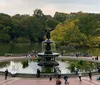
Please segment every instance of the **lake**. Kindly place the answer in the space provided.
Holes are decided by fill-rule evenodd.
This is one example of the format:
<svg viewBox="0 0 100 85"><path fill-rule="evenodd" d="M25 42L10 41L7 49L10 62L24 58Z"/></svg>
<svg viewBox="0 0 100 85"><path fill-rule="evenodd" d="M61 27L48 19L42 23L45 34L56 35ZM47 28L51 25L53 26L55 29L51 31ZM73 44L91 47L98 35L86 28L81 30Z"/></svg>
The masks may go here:
<svg viewBox="0 0 100 85"><path fill-rule="evenodd" d="M29 53L33 51L41 52L42 50L42 44L40 43L35 43L33 44L0 44L0 56L4 56L5 54L6 53L19 54ZM100 48L74 48L60 47L61 48L57 48L56 51L57 52L59 52L60 54L63 49L65 53L71 53L80 52L84 53L88 52L89 53L96 56L100 56Z"/></svg>

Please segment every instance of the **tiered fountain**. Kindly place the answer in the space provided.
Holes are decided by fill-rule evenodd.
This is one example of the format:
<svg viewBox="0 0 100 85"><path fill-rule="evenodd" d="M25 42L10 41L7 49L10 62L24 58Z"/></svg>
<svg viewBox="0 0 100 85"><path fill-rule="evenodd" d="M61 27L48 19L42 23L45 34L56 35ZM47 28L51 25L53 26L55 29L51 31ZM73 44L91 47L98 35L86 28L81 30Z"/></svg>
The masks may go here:
<svg viewBox="0 0 100 85"><path fill-rule="evenodd" d="M47 32L46 38L48 38L46 40L42 42L42 48L45 47L45 51L40 53L38 53L38 55L41 59L38 63L38 65L43 67L43 69L46 68L50 67L51 68L52 66L52 73L54 68L54 67L59 65L59 63L55 61L55 57L58 57L59 55L59 53L52 52L51 48L51 44L55 42L51 41L50 36L50 32L52 30L50 30L48 31Z"/></svg>

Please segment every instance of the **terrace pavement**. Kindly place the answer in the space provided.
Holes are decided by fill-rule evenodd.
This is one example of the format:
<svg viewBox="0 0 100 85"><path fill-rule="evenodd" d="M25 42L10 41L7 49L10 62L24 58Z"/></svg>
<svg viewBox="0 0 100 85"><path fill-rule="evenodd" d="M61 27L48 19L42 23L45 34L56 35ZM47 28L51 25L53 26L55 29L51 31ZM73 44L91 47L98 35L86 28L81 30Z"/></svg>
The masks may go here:
<svg viewBox="0 0 100 85"><path fill-rule="evenodd" d="M7 80L4 79L4 76L0 75L0 85L56 85L56 80L54 77L51 82L50 80L49 82L49 78L38 78L40 79L36 78L28 78L14 77L10 77L9 75ZM78 77L69 77L68 82L69 80L69 85L100 85L100 80L96 80L96 78L100 76L100 74L92 76L92 80L89 79L88 76L84 77L82 77L82 81L80 82ZM7 59L7 60L10 59L18 59L19 57L3 57L4 56L0 57L0 61L3 61ZM77 58L79 59L92 60L91 57L79 57L81 58ZM64 82L63 78L61 78L62 84L60 85L65 85ZM63 56L62 58L66 57L64 58L70 58L70 57ZM76 59L76 57L71 57L71 58ZM99 63L100 61L100 57L98 61ZM26 57L21 57L19 58L24 58Z"/></svg>

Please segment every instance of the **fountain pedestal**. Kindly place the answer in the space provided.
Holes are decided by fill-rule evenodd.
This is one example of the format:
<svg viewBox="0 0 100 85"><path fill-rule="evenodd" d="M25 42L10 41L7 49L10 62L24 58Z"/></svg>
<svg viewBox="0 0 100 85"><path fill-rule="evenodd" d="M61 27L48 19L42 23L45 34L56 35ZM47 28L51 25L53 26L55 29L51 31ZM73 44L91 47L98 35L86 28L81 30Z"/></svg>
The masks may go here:
<svg viewBox="0 0 100 85"><path fill-rule="evenodd" d="M37 64L40 66L58 66L59 65L58 62L55 61L55 58L59 56L59 53L55 53L51 51L51 43L54 43L50 40L45 40L44 43L46 43L45 50L46 48L45 52L38 53L38 55L41 59L41 61Z"/></svg>

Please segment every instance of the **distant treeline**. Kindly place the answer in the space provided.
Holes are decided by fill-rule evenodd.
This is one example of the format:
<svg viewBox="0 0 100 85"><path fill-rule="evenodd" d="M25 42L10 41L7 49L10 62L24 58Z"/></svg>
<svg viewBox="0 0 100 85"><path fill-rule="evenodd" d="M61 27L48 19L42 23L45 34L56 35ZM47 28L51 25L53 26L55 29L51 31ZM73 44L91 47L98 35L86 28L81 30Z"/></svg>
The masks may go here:
<svg viewBox="0 0 100 85"><path fill-rule="evenodd" d="M0 13L0 43L29 43L40 42L44 40L45 38L44 36L46 35L45 30L54 29L51 34L51 38L56 42L56 44L60 45L77 46L87 46L91 47L100 46L100 14L86 13L80 12L82 11L75 13L71 13L69 14L65 13L55 12L55 15L53 17L50 15L44 15L41 9L35 9L32 16L28 15L24 14L26 15L15 14L17 15L12 16L2 13Z"/></svg>

